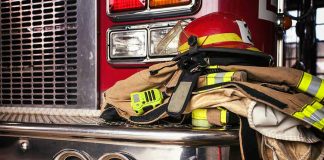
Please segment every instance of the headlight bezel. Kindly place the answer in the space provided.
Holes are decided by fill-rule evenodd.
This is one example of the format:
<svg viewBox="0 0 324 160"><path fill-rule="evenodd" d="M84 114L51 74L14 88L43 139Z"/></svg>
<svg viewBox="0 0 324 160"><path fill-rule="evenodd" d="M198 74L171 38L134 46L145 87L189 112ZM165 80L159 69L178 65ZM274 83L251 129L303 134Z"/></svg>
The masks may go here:
<svg viewBox="0 0 324 160"><path fill-rule="evenodd" d="M178 20L174 21L169 21L159 22L144 24L133 25L115 26L108 29L106 33L106 52L107 62L110 64L116 64L120 65L127 64L125 65L132 64L145 64L149 63L156 62L170 61L176 54L170 55L151 55L151 32L157 30L167 28L171 28L177 24ZM111 41L111 33L114 32L121 32L125 31L130 32L137 31L140 30L146 30L147 35L146 36L146 50L145 57L125 57L117 58L111 57L110 49L111 45L110 43ZM183 19L184 24L191 22L191 19Z"/></svg>
<svg viewBox="0 0 324 160"><path fill-rule="evenodd" d="M175 52L173 52L170 54L154 55L153 52L154 54L154 48L151 47L156 47L152 42L152 34L155 30L156 31L164 29L169 29L169 31L173 28L171 27L164 27L162 28L155 28L150 30L150 38L149 36L150 42L150 46L148 54L148 56L153 58L166 57L173 57L177 55L178 53L177 49Z"/></svg>
<svg viewBox="0 0 324 160"><path fill-rule="evenodd" d="M132 55L124 56L113 56L112 51L113 43L111 42L115 41L113 39L113 34L132 33L131 32L135 33L135 32L139 33L141 32L145 34L143 34L144 36L144 52L148 52L147 51L147 45L148 47L147 38L147 30L142 29L138 29L136 30L123 30L111 31L109 34L109 53L108 55L110 59L142 59L146 57L146 55L145 53L141 56L142 55L136 56L130 56Z"/></svg>

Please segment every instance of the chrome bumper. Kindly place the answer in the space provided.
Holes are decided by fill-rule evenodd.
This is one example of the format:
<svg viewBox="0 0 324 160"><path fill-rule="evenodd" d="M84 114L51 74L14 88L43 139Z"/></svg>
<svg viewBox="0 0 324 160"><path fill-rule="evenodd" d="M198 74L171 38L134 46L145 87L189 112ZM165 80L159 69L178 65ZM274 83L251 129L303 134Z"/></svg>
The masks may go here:
<svg viewBox="0 0 324 160"><path fill-rule="evenodd" d="M55 124L10 123L8 122L0 122L0 143L4 143L0 149L0 159L7 159L9 155L13 157L9 159L55 159L54 156L59 156L62 152L71 150L79 153L85 155L86 159L98 159L105 155L117 154L130 155L131 159L142 160L158 160L167 159L171 160L194 159L215 159L219 157L224 160L230 158L230 152L235 152L235 154L239 153L237 149L230 149L230 146L237 146L238 142L238 134L237 130L209 129L205 129L193 128L189 126L177 125L133 125L121 122L117 123L116 122L87 125ZM12 141L9 145L6 141Z"/></svg>

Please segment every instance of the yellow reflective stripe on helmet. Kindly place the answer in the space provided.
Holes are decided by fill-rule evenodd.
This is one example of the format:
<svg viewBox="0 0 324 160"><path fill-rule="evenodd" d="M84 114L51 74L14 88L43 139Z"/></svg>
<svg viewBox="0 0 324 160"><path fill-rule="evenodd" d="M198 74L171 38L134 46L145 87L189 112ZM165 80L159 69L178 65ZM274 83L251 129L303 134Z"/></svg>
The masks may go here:
<svg viewBox="0 0 324 160"><path fill-rule="evenodd" d="M223 33L221 34L215 34L207 36L199 37L198 40L198 46L207 45L213 44L213 43L230 42L243 42L241 38L235 33ZM190 47L187 41L186 43L182 44L178 49L178 51L182 53L189 49Z"/></svg>
<svg viewBox="0 0 324 160"><path fill-rule="evenodd" d="M207 120L207 109L196 109L192 111L192 118L194 119Z"/></svg>
<svg viewBox="0 0 324 160"><path fill-rule="evenodd" d="M252 47L247 47L249 48L245 48L248 50L261 52L258 48Z"/></svg>
<svg viewBox="0 0 324 160"><path fill-rule="evenodd" d="M210 85L226 82L230 82L232 79L232 75L233 77L234 72L218 72L220 73L216 73L208 74L206 78L206 85Z"/></svg>
<svg viewBox="0 0 324 160"><path fill-rule="evenodd" d="M320 103L318 101L314 101L311 105L305 105L301 111L297 112L294 113L293 116L304 121L321 130L323 130L324 128L324 106Z"/></svg>
<svg viewBox="0 0 324 160"><path fill-rule="evenodd" d="M297 87L300 91L307 93L315 97L318 101L322 101L324 97L324 80L321 79L308 73L304 72L299 84Z"/></svg>

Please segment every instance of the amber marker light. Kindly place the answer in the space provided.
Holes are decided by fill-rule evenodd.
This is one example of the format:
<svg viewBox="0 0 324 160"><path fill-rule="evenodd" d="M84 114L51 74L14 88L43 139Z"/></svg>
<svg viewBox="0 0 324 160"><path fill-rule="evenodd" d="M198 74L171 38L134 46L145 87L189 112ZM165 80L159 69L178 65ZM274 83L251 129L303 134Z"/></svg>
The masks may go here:
<svg viewBox="0 0 324 160"><path fill-rule="evenodd" d="M178 6L187 5L191 3L191 0L150 0L150 4L149 2L150 8L156 8L169 7Z"/></svg>

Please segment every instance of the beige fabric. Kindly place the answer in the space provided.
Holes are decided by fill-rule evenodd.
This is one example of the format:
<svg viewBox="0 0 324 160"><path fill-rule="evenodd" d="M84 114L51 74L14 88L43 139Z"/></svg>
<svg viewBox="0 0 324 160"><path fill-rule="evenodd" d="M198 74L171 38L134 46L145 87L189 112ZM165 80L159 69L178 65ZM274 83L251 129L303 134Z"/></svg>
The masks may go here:
<svg viewBox="0 0 324 160"><path fill-rule="evenodd" d="M289 86L296 87L298 84L303 74L303 72L302 71L291 68L283 67L265 67L245 66L231 65L229 66L219 66L219 68L229 71L244 71L247 73L248 77L249 80L262 82L280 84L285 84Z"/></svg>
<svg viewBox="0 0 324 160"><path fill-rule="evenodd" d="M248 108L248 112L247 116L250 127L254 129L263 135L272 138L283 140L292 141L296 141L308 143L314 143L320 141L312 132L304 127L305 123L296 119L290 117L270 107L263 104L257 102L253 102Z"/></svg>
<svg viewBox="0 0 324 160"><path fill-rule="evenodd" d="M260 102L272 107L288 115L290 115L301 109L305 104L309 104L314 100L309 96L302 93L293 94L282 92L282 90L288 90L287 86L280 84L287 84L294 85L297 79L299 79L302 72L283 68L268 68L258 67L236 66L220 66L220 68L236 72L232 79L237 84L229 84L216 88L211 88L210 90L194 94L190 102L185 111L185 113L189 113L196 108L212 108L218 106L222 106L233 112L243 116L247 116L247 111L246 107L250 104L252 100ZM154 65L147 69L137 73L124 80L118 82L104 93L105 100L101 108L103 109L108 104L114 106L119 114L121 116L127 119L131 116L137 116L130 105L130 94L133 92L138 92L153 88L157 88L171 97L174 88L178 83L181 72L174 61ZM240 85L254 89L263 94L268 96L274 100L277 100L287 105L282 109L275 105L266 101L257 98L240 87ZM279 84L268 84L268 87L262 86L267 84L263 83L249 82L243 82L247 79L258 80L265 82L275 82ZM206 77L202 76L198 80L200 86L206 85ZM288 76L279 77L275 74L268 74L276 72L283 74ZM151 71L159 71L152 75L150 73ZM272 75L276 75L275 78L271 78Z"/></svg>
<svg viewBox="0 0 324 160"><path fill-rule="evenodd" d="M241 115L245 117L247 116L247 108L250 104L252 101L239 91L235 90L236 89L225 88L221 88L219 89L215 89L206 91L199 93L192 93L194 94L191 99L187 107L186 108L185 113L189 113L193 110L199 108L212 108L216 107L221 106L225 108L234 113Z"/></svg>
<svg viewBox="0 0 324 160"><path fill-rule="evenodd" d="M167 82L174 82L172 83L179 81L175 79L170 81L171 77L175 74L179 74L177 64L171 67L167 67L176 63L174 61L170 62L160 63L152 66L145 70L139 72L131 76L124 80L119 81L112 87L106 91L104 93L105 100L101 107L102 111L107 104L115 106L119 115L127 119L131 116L135 116L137 114L133 110L130 103L130 93L135 92L143 91L148 89L157 88L162 91L166 91L166 85L173 86ZM155 70L159 70L157 74L153 75L150 75L150 71L154 71ZM174 85L177 83L173 84Z"/></svg>
<svg viewBox="0 0 324 160"><path fill-rule="evenodd" d="M246 72L238 71L234 72L234 73L231 78L231 81L240 82L240 81L245 82L247 81L247 76ZM202 75L201 77L200 75L197 86L199 88L207 85L207 75Z"/></svg>
<svg viewBox="0 0 324 160"><path fill-rule="evenodd" d="M210 124L218 126L222 126L221 121L221 111L219 109L213 108L211 109L207 109L207 120Z"/></svg>
<svg viewBox="0 0 324 160"><path fill-rule="evenodd" d="M241 91L241 92L249 98L259 102L263 103L276 109L288 115L291 115L297 111L301 110L305 104L310 104L313 102L313 98L303 93L288 93L282 92L277 90L262 86L262 84L260 83L240 82L236 82L236 84L228 84L221 86L224 87L234 87ZM258 91L259 93L269 97L273 99L272 101L264 101L263 99L259 99L256 97L251 93L249 93L244 90L240 88L239 84L245 87ZM285 108L281 108L271 103L275 100L276 100L287 105L288 106L282 106Z"/></svg>
<svg viewBox="0 0 324 160"><path fill-rule="evenodd" d="M300 142L278 140L264 136L262 137L261 150L263 160L323 160L324 156L324 146L323 142L313 143L312 144Z"/></svg>

